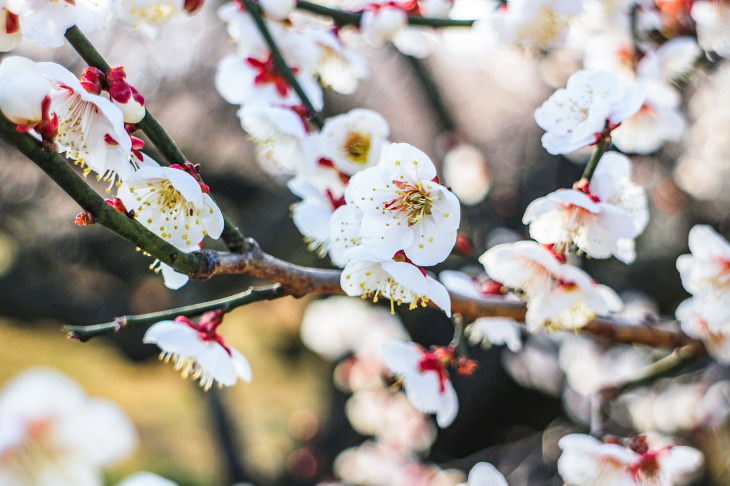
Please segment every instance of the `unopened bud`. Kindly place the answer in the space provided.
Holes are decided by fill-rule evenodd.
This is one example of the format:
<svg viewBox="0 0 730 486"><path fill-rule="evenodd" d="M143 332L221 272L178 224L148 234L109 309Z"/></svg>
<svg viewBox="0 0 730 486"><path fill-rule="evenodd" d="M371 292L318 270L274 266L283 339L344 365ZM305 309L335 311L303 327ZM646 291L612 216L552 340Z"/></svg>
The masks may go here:
<svg viewBox="0 0 730 486"><path fill-rule="evenodd" d="M95 223L95 217L91 212L87 211L82 211L75 216L74 223L77 225L82 226L86 226L91 225Z"/></svg>

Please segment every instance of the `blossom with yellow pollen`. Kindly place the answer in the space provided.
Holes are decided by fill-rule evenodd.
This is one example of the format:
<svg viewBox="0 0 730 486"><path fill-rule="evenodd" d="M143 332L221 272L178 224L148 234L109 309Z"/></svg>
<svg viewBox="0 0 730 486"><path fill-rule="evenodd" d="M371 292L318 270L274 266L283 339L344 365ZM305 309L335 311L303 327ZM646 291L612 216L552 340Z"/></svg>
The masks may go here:
<svg viewBox="0 0 730 486"><path fill-rule="evenodd" d="M122 0L115 2L115 12L118 18L148 36L153 38L156 34L158 29L165 24L176 15L184 11L184 0Z"/></svg>
<svg viewBox="0 0 730 486"><path fill-rule="evenodd" d="M217 240L223 230L223 219L221 211L209 195L209 188L197 180L197 171L192 165L163 167L150 165L141 168L120 186L117 196L140 223L169 243L183 250L188 250L198 245L206 235Z"/></svg>
<svg viewBox="0 0 730 486"><path fill-rule="evenodd" d="M460 207L457 197L438 182L434 165L423 152L407 144L392 144L383 151L379 165L353 175L345 194L347 203L355 206L364 213L360 233L362 244L384 261L401 249L414 264L424 266L434 265L444 260L450 253L455 243L460 216Z"/></svg>
<svg viewBox="0 0 730 486"><path fill-rule="evenodd" d="M564 43L568 33L572 19L582 12L582 2L578 0L512 0L494 13L490 20L492 25L502 39L506 42L530 50L544 50L559 47Z"/></svg>
<svg viewBox="0 0 730 486"><path fill-rule="evenodd" d="M360 171L376 165L389 135L389 126L386 120L381 115L374 111L366 109L354 109L347 113L330 118L326 122L321 134L321 151L323 156L331 161L338 170L348 175L353 175Z"/></svg>

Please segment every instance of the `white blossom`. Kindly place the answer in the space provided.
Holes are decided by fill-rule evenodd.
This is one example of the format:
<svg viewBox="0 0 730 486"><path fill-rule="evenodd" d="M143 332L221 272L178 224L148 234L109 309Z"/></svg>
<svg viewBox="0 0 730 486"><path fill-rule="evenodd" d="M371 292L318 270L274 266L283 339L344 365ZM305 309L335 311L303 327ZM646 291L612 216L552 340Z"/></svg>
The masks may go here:
<svg viewBox="0 0 730 486"><path fill-rule="evenodd" d="M22 34L20 28L20 24L19 17L12 11L7 8L5 0L0 0L0 52L8 52L15 48L22 39Z"/></svg>
<svg viewBox="0 0 730 486"><path fill-rule="evenodd" d="M322 156L330 159L338 170L348 175L353 175L362 170L376 165L378 162L389 135L389 126L386 120L377 112L366 109L354 109L347 113L332 117L327 120L322 130L320 140L320 149Z"/></svg>
<svg viewBox="0 0 730 486"><path fill-rule="evenodd" d="M119 188L118 195L128 211L134 211L134 217L149 230L180 249L186 250L197 246L206 235L216 240L223 230L223 217L219 208L208 194L207 186L202 185L196 178L181 167L146 166L135 172Z"/></svg>
<svg viewBox="0 0 730 486"><path fill-rule="evenodd" d="M391 2L385 3L374 3L369 5L363 12L360 22L360 29L366 39L375 46L379 46L392 39L407 25L407 15L404 9L397 5Z"/></svg>
<svg viewBox="0 0 730 486"><path fill-rule="evenodd" d="M37 65L52 81L54 86L50 93L51 101L51 110L59 116L58 134L56 138L60 151L80 165L96 173L104 180L114 182L117 178L125 180L135 169L131 159L132 141L124 126L123 112L107 98L88 92L81 84L78 78L65 68L55 63L45 62Z"/></svg>
<svg viewBox="0 0 730 486"><path fill-rule="evenodd" d="M283 20L287 18L296 7L296 0L261 0L260 4L267 16L276 20Z"/></svg>
<svg viewBox="0 0 730 486"><path fill-rule="evenodd" d="M723 2L706 0L693 1L691 13L692 19L696 22L698 40L700 45L704 50L716 53L721 56L726 57L730 56L730 6Z"/></svg>
<svg viewBox="0 0 730 486"><path fill-rule="evenodd" d="M551 154L560 154L569 153L597 142L606 131L614 128L638 111L644 100L644 94L640 86L635 84L623 87L615 75L606 71L591 72L587 71L580 71L573 74L568 81L566 88L557 90L535 113L536 122L546 131L542 138L543 147Z"/></svg>
<svg viewBox="0 0 730 486"><path fill-rule="evenodd" d="M488 20L502 41L511 44L532 50L544 50L559 47L563 44L567 36L572 19L582 11L581 1L575 0L513 0L492 14Z"/></svg>
<svg viewBox="0 0 730 486"><path fill-rule="evenodd" d="M173 361L175 368L184 377L199 381L200 385L206 391L215 383L221 386L232 386L240 379L249 383L252 378L251 368L245 357L236 349L227 345L217 330L222 317L214 311L203 316L199 325L186 318L179 317L174 321L160 321L149 328L145 334L143 342L157 345L161 350L160 359L166 362Z"/></svg>
<svg viewBox="0 0 730 486"><path fill-rule="evenodd" d="M51 92L52 84L35 62L23 57L13 56L4 58L0 64L0 110L12 123L32 127L41 122L43 117L42 106L43 101Z"/></svg>
<svg viewBox="0 0 730 486"><path fill-rule="evenodd" d="M115 486L176 486L178 484L155 474L147 472L138 472L127 477Z"/></svg>
<svg viewBox="0 0 730 486"><path fill-rule="evenodd" d="M676 318L680 321L683 332L693 338L702 340L711 356L722 363L730 363L730 320L727 316L727 310L719 315L712 313L712 308L705 305L701 298L690 298L680 303L675 312Z"/></svg>
<svg viewBox="0 0 730 486"><path fill-rule="evenodd" d="M473 145L462 143L449 150L443 160L442 170L444 175L444 182L463 204L475 205L484 200L490 189L491 183L489 168L482 152Z"/></svg>
<svg viewBox="0 0 730 486"><path fill-rule="evenodd" d="M360 172L353 176L345 193L346 201L364 212L361 230L362 244L382 259L390 259L398 250L404 250L407 257L418 265L434 265L444 260L450 253L454 245L460 217L460 207L457 199L447 188L434 181L437 172L430 159L421 151L407 144L392 144L383 151L380 164Z"/></svg>
<svg viewBox="0 0 730 486"><path fill-rule="evenodd" d="M356 247L349 250L350 261L345 266L341 276L341 285L346 294L352 296L360 296L372 298L375 303L382 297L390 300L392 311L395 304L409 304L409 309L414 309L420 304L425 306L431 301L443 310L447 315L451 316L451 304L450 297L443 285L431 277L422 269L406 260L403 256L399 255L394 259L384 260L372 255L364 247Z"/></svg>
<svg viewBox="0 0 730 486"><path fill-rule="evenodd" d="M479 462L473 466L468 475L467 483L462 483L456 486L508 486L506 479L504 477L492 464L484 462Z"/></svg>
<svg viewBox="0 0 730 486"><path fill-rule="evenodd" d="M349 48L337 34L332 32L315 28L304 32L316 42L322 53L316 69L322 85L342 94L354 94L361 80L365 79L369 74L369 69L366 61L363 56L353 49Z"/></svg>
<svg viewBox="0 0 730 486"><path fill-rule="evenodd" d="M437 415L437 424L442 428L447 427L453 422L458 412L458 398L449 378L445 365L435 354L426 351L416 344L398 340L393 340L386 343L383 347L382 359L390 371L402 378L406 394L413 405L422 412Z"/></svg>
<svg viewBox="0 0 730 486"><path fill-rule="evenodd" d="M23 37L32 40L49 47L61 47L64 42L64 35L67 29L75 25L84 33L91 33L103 27L109 19L111 6L109 0L8 0L8 7L20 16L20 23Z"/></svg>
<svg viewBox="0 0 730 486"><path fill-rule="evenodd" d="M330 249L331 231L331 220L336 209L344 205L343 188L336 192L329 188L322 190L306 178L298 177L289 181L287 185L294 194L303 200L292 205L292 218L296 227L304 235L309 251L316 251L320 257L324 257Z"/></svg>
<svg viewBox="0 0 730 486"><path fill-rule="evenodd" d="M6 385L0 396L0 421L3 425L0 429L0 485L102 486L103 482L102 468L114 464L127 456L136 445L137 439L133 426L124 412L116 405L105 400L88 397L80 387L69 378L53 370L40 368L27 371Z"/></svg>
<svg viewBox="0 0 730 486"><path fill-rule="evenodd" d="M530 225L530 235L539 242L558 246L575 245L578 249L595 258L609 258L612 254L628 264L634 260L633 241L643 230L648 222L647 198L644 189L631 181L631 162L626 156L613 152L607 152L601 159L589 184L579 189L559 190L532 202L527 208L523 217L523 223Z"/></svg>
<svg viewBox="0 0 730 486"><path fill-rule="evenodd" d="M114 11L118 19L128 24L151 38L155 37L159 28L166 24L171 19L178 14L184 12L185 0L114 0Z"/></svg>
<svg viewBox="0 0 730 486"><path fill-rule="evenodd" d="M472 344L493 345L506 345L509 350L513 352L519 352L522 348L522 340L520 334L520 326L518 322L511 318L499 317L483 317L478 319L468 326L468 332L469 340Z"/></svg>

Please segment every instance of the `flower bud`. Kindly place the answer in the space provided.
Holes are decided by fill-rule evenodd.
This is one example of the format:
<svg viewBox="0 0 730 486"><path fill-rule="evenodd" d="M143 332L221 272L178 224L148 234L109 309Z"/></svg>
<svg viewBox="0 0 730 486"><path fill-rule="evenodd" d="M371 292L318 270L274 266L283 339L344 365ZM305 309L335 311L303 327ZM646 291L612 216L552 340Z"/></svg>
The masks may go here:
<svg viewBox="0 0 730 486"><path fill-rule="evenodd" d="M4 59L0 65L0 111L14 123L19 125L34 126L42 121L43 115L42 104L44 99L50 91L52 86L50 82L33 61L23 57L13 56Z"/></svg>

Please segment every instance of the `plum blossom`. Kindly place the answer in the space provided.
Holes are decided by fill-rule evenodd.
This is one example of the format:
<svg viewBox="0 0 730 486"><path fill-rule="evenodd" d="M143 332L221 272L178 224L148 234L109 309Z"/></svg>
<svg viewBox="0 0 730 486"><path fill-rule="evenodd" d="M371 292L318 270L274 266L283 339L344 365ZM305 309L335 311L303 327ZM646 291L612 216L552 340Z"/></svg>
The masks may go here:
<svg viewBox="0 0 730 486"><path fill-rule="evenodd" d="M296 107L279 106L253 102L244 105L237 113L240 119L242 128L247 132L256 146L257 157L260 165L266 172L273 174L294 174L300 171L304 162L310 156L312 142L308 135L308 127Z"/></svg>
<svg viewBox="0 0 730 486"><path fill-rule="evenodd" d="M590 72L586 71L578 71L571 76L565 89L559 89L534 113L537 124L546 131L542 138L543 147L551 154L566 154L596 143L601 137L638 111L644 101L644 92L638 84L622 86L615 74L605 71Z"/></svg>
<svg viewBox="0 0 730 486"><path fill-rule="evenodd" d="M730 6L723 2L706 0L701 0L692 3L691 15L696 24L698 40L700 45L704 50L715 53L721 56L726 57L730 56Z"/></svg>
<svg viewBox="0 0 730 486"><path fill-rule="evenodd" d="M227 345L217 330L223 319L223 311L218 310L205 313L197 324L186 317L180 315L174 320L160 321L149 328L145 334L143 342L157 345L161 350L160 359L167 363L171 360L184 379L190 377L198 382L204 390L210 389L214 382L222 386L232 386L240 379L249 383L252 378L251 368L245 357L237 350Z"/></svg>
<svg viewBox="0 0 730 486"><path fill-rule="evenodd" d="M444 158L442 167L445 183L464 205L475 205L484 200L491 187L491 181L489 168L482 152L476 147L470 144L462 143L450 149Z"/></svg>
<svg viewBox="0 0 730 486"><path fill-rule="evenodd" d="M114 12L119 20L131 26L151 38L155 38L159 29L175 16L184 11L185 4L185 0L118 0L114 2Z"/></svg>
<svg viewBox="0 0 730 486"><path fill-rule="evenodd" d="M43 118L43 111L42 106L52 89L52 84L35 62L23 57L13 56L4 58L0 64L0 110L12 123L29 127L33 127L42 122Z"/></svg>
<svg viewBox="0 0 730 486"><path fill-rule="evenodd" d="M417 265L434 265L444 260L450 253L455 243L460 216L460 208L458 200L450 191L436 181L436 171L432 162L423 152L407 144L392 144L383 151L380 164L353 175L345 194L347 202L364 212L361 230L362 244L382 259L389 259L399 250L405 251L406 256Z"/></svg>
<svg viewBox="0 0 730 486"><path fill-rule="evenodd" d="M422 412L437 415L437 424L442 428L447 427L453 422L458 412L458 398L451 382L446 367L448 362L437 354L426 351L418 345L400 340L392 340L383 345L382 360L390 371L403 379L404 388L408 398L415 407Z"/></svg>
<svg viewBox="0 0 730 486"><path fill-rule="evenodd" d="M0 52L8 52L15 48L22 39L22 34L20 28L20 20L17 14L7 8L7 0L0 0Z"/></svg>
<svg viewBox="0 0 730 486"><path fill-rule="evenodd" d="M468 475L467 483L462 483L456 486L508 486L506 479L504 477L492 464L484 462L479 462L473 466Z"/></svg>
<svg viewBox="0 0 730 486"><path fill-rule="evenodd" d="M0 484L11 485L98 486L104 484L102 468L115 464L126 457L136 445L137 437L134 428L126 414L116 405L105 400L88 397L80 387L68 377L54 370L39 368L27 371L8 383L0 396L0 423L4 424L0 432Z"/></svg>
<svg viewBox="0 0 730 486"><path fill-rule="evenodd" d="M292 192L303 200L292 205L292 218L296 227L304 235L309 251L316 251L320 257L324 257L330 249L331 231L331 220L336 209L345 205L342 187L339 191L327 188L323 191L307 178L298 177L290 180L287 185Z"/></svg>
<svg viewBox="0 0 730 486"><path fill-rule="evenodd" d="M296 0L261 0L260 4L267 16L276 20L283 20L287 18L296 7Z"/></svg>
<svg viewBox="0 0 730 486"><path fill-rule="evenodd" d="M683 332L693 338L702 340L710 355L717 360L724 363L730 363L730 320L727 316L727 311L720 316L714 315L708 311L701 298L690 298L680 303L675 312L676 318L680 321Z"/></svg>
<svg viewBox="0 0 730 486"><path fill-rule="evenodd" d="M582 12L582 3L577 0L515 0L494 12L488 20L503 42L532 50L545 50L560 47L566 39L572 19Z"/></svg>
<svg viewBox="0 0 730 486"><path fill-rule="evenodd" d="M540 243L554 245L560 249L573 245L593 258L608 258L612 255L627 263L632 262L635 257L633 240L643 231L648 222L647 198L644 189L631 181L631 162L626 156L613 152L607 152L601 159L589 183L582 181L576 184L574 189L556 191L544 197L535 200L527 207L522 222L530 225L530 235Z"/></svg>
<svg viewBox="0 0 730 486"><path fill-rule="evenodd" d="M518 322L511 318L499 317L481 317L467 327L470 344L481 344L485 346L498 345L506 345L509 350L516 353L522 349L522 340L520 334L520 326Z"/></svg>
<svg viewBox="0 0 730 486"><path fill-rule="evenodd" d="M391 259L385 260L371 254L366 248L359 246L348 251L349 262L345 266L341 276L341 285L346 294L352 296L361 296L369 298L376 302L382 297L390 300L392 313L395 304L409 304L409 309L413 309L420 305L425 306L431 301L444 311L447 315L451 316L451 304L450 297L444 286L428 275L424 270L410 262L401 251Z"/></svg>
<svg viewBox="0 0 730 486"><path fill-rule="evenodd" d="M507 290L502 284L489 278L483 273L476 275L471 275L464 272L452 270L442 270L439 275L439 279L449 291L471 298L476 299L492 298L496 296L502 297L506 294Z"/></svg>
<svg viewBox="0 0 730 486"><path fill-rule="evenodd" d="M597 315L620 310L622 304L618 296L609 288L598 284L580 269L563 262L565 257L532 241L523 241L512 244L502 244L491 248L479 258L490 276L510 288L522 291L527 301L527 311L525 321L530 332L534 332L542 328L569 329L577 329L584 326Z"/></svg>
<svg viewBox="0 0 730 486"><path fill-rule="evenodd" d="M330 229L329 252L330 258L334 264L340 267L344 267L349 260L348 253L350 249L361 245L362 241L360 234L361 225L363 216L361 211L355 206L347 204L336 209L330 219Z"/></svg>
<svg viewBox="0 0 730 486"><path fill-rule="evenodd" d="M209 195L209 188L199 181L196 168L189 164L184 167L177 165L162 167L150 164L133 173L119 188L118 195L128 211L134 211L134 217L151 231L170 243L183 250L195 248L206 235L216 240L223 230L223 217L221 211Z"/></svg>
<svg viewBox="0 0 730 486"><path fill-rule="evenodd" d="M377 164L384 146L387 142L389 134L389 126L386 120L377 112L365 109L354 109L347 113L332 117L327 120L322 130L320 140L320 149L322 156L332 161L335 167L340 171L350 176Z"/></svg>
<svg viewBox="0 0 730 486"><path fill-rule="evenodd" d="M666 142L676 142L681 140L686 127L686 121L680 109L681 99L678 92L670 86L660 82L644 83L646 87L646 99L641 107L635 114L624 121L612 134L612 139L615 145L621 150L628 153L649 154L655 152Z"/></svg>
<svg viewBox="0 0 730 486"><path fill-rule="evenodd" d="M381 3L373 3L367 6L362 15L360 22L360 29L367 41L376 46L379 46L392 39L403 29L406 27L408 19L406 11L398 3L391 1Z"/></svg>
<svg viewBox="0 0 730 486"><path fill-rule="evenodd" d="M92 33L104 26L109 19L111 6L109 0L8 0L8 8L18 15L23 37L37 42L48 47L61 47L64 42L64 35L67 29L75 25L85 33Z"/></svg>
<svg viewBox="0 0 730 486"><path fill-rule="evenodd" d="M700 298L712 313L718 316L728 316L727 303L730 296L730 244L710 226L704 225L696 225L689 231L689 244L690 254L681 255L677 260L677 268L680 274L684 288L694 296Z"/></svg>
<svg viewBox="0 0 730 486"><path fill-rule="evenodd" d="M641 437L634 440L631 449L616 442L603 443L591 436L580 434L570 434L560 440L559 445L563 451L558 461L558 470L567 486L611 485L632 486L673 486L685 484L687 479L701 467L703 459L700 451L687 446L667 446L654 450L650 450L645 438Z"/></svg>
<svg viewBox="0 0 730 486"><path fill-rule="evenodd" d="M59 119L58 133L55 139L59 146L59 150L82 167L86 167L86 173L93 171L99 175L101 179L113 182L118 178L124 180L136 169L131 157L132 140L125 128L123 112L108 99L97 94L89 92L76 76L60 65L47 62L37 64L53 83L53 88L49 94L51 101L51 111L55 112Z"/></svg>
<svg viewBox="0 0 730 486"><path fill-rule="evenodd" d="M366 61L363 56L345 44L337 33L314 28L304 32L316 42L322 54L316 69L321 84L341 94L353 94L356 90L360 81L366 78L369 74L369 69Z"/></svg>

